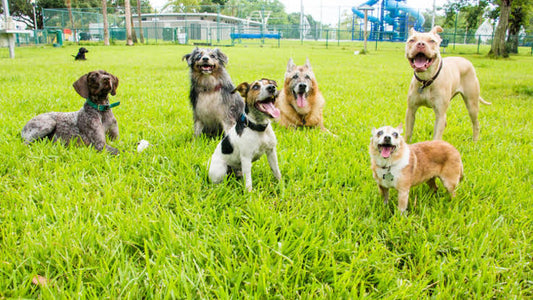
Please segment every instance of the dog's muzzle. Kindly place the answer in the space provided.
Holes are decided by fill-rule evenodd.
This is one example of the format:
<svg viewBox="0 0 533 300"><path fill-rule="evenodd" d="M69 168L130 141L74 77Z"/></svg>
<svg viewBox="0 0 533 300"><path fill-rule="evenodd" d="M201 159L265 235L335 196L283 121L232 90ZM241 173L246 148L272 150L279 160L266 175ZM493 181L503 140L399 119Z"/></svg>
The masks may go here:
<svg viewBox="0 0 533 300"><path fill-rule="evenodd" d="M434 58L430 58L425 55L424 53L420 52L413 56L415 57L409 59L412 68L417 72L423 72L427 70L433 63L434 62Z"/></svg>
<svg viewBox="0 0 533 300"><path fill-rule="evenodd" d="M383 143L379 144L378 145L378 149L383 158L389 158L396 149L396 146L391 143L391 137L389 136L385 136L383 139Z"/></svg>

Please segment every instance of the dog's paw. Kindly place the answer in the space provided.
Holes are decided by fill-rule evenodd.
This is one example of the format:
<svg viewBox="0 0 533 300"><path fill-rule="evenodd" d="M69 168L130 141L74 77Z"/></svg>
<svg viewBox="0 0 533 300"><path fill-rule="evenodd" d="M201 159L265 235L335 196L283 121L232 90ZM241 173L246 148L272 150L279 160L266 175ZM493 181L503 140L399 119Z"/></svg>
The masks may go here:
<svg viewBox="0 0 533 300"><path fill-rule="evenodd" d="M139 153L143 151L147 148L151 146L152 146L149 142L143 139L144 140L139 141L137 144L137 152Z"/></svg>

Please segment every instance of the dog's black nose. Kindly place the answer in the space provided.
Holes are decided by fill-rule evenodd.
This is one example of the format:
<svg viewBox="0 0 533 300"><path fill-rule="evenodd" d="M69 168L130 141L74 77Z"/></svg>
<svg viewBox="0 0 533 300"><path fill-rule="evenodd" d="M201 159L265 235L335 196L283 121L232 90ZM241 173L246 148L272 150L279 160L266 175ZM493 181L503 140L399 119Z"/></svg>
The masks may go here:
<svg viewBox="0 0 533 300"><path fill-rule="evenodd" d="M384 143L391 143L391 137L389 136L385 136L384 139Z"/></svg>
<svg viewBox="0 0 533 300"><path fill-rule="evenodd" d="M270 93L274 93L276 91L276 87L273 85L268 85L266 88L266 90Z"/></svg>
<svg viewBox="0 0 533 300"><path fill-rule="evenodd" d="M306 91L307 85L303 83L300 83L298 86L298 91L301 93Z"/></svg>
<svg viewBox="0 0 533 300"><path fill-rule="evenodd" d="M207 57L202 57L202 59L205 63L206 62L210 59Z"/></svg>

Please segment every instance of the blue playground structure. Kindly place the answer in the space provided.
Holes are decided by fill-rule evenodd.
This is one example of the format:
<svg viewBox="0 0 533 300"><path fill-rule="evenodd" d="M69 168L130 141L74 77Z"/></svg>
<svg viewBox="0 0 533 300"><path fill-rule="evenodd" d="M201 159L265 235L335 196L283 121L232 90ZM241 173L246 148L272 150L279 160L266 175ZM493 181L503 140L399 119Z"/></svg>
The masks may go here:
<svg viewBox="0 0 533 300"><path fill-rule="evenodd" d="M376 5L373 14L369 12L367 17L368 21L371 25L369 40L380 40L403 41L407 38L409 26L413 26L418 31L423 31L423 26L425 19L420 10L415 8L410 7L405 4L406 0L368 0L359 6L365 5L372 6ZM354 15L360 18L364 18L364 12L353 6L352 11ZM409 22L409 17L414 18L414 22ZM360 23L360 28L364 27L364 24ZM376 13L379 17L375 17ZM354 38L353 33L351 38ZM362 28L360 32L364 30Z"/></svg>

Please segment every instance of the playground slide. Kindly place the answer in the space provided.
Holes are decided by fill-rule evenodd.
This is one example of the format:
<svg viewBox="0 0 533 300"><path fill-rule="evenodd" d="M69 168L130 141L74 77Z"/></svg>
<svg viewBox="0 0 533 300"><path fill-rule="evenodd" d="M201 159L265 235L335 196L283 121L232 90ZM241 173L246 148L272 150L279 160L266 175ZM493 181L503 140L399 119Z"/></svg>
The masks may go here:
<svg viewBox="0 0 533 300"><path fill-rule="evenodd" d="M413 8L394 0L383 0L383 5L384 9L388 12L388 15L384 16L383 21L391 25L395 26L397 25L395 19L398 15L398 12L404 12L415 18L416 20L415 28L421 28L425 22L425 18L419 10ZM364 18L364 13L356 8L358 7L353 7L351 11L360 18ZM378 3L381 0L370 0L360 5L367 5L372 6ZM369 22L380 24L379 18L372 16L368 16Z"/></svg>
<svg viewBox="0 0 533 300"><path fill-rule="evenodd" d="M353 7L352 10L353 13L357 15L357 17L362 18L364 18L364 12L363 12L359 10L355 7ZM379 24L380 22L379 18L373 16L367 15L367 18L369 22L375 23ZM370 0L366 2L361 4L360 6L365 5L372 6L376 4L380 0Z"/></svg>

